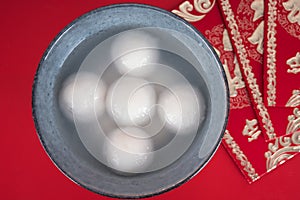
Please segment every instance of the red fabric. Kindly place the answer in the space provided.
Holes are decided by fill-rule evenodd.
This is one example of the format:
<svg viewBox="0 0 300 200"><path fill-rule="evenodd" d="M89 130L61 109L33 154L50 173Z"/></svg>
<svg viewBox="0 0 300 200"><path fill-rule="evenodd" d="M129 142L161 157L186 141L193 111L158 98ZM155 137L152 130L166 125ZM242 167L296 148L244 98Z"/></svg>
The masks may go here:
<svg viewBox="0 0 300 200"><path fill-rule="evenodd" d="M0 88L2 92L1 99L1 143L0 147L1 157L1 180L0 184L1 198L6 200L27 199L33 200L38 199L97 199L110 199L99 195L95 194L75 184L64 176L49 159L38 140L31 115L31 88L36 68L43 53L51 41L60 30L77 17L93 9L114 3L125 2L120 0L86 1L68 0L60 1L56 0L44 1L30 0L32 1L7 1L1 3L1 47ZM298 181L300 177L298 170L300 162L300 156L294 159L264 178L250 185L242 177L222 146L221 146L213 158L201 172L190 181L176 189L151 199L240 199L296 199L298 195ZM149 4L170 10L178 7L181 1L157 1L150 1ZM134 2L148 3L142 0L136 0ZM236 121L240 127L239 117L236 117ZM254 146L253 151L256 151Z"/></svg>
<svg viewBox="0 0 300 200"><path fill-rule="evenodd" d="M265 101L268 106L285 107L300 107L300 13L299 15L300 8L299 1L291 0L281 0L279 1L265 0L265 48L266 50L264 56L264 93Z"/></svg>

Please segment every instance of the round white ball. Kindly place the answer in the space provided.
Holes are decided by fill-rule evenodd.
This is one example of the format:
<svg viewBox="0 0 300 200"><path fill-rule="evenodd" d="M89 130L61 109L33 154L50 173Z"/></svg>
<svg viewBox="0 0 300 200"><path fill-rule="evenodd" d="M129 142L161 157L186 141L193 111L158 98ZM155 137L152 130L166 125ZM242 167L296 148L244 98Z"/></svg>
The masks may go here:
<svg viewBox="0 0 300 200"><path fill-rule="evenodd" d="M192 133L192 131L197 131L198 127L205 117L205 105L204 100L201 94L197 90L190 86L182 84L183 85L178 85L162 92L159 97L158 104L161 108L158 112L161 119L165 121L167 127L172 131L182 135Z"/></svg>
<svg viewBox="0 0 300 200"><path fill-rule="evenodd" d="M75 119L81 122L86 122L95 118L95 116L100 116L103 112L105 107L104 100L106 89L105 84L94 74L86 72L79 72L68 77L64 83L59 95L59 105L64 115L72 121Z"/></svg>
<svg viewBox="0 0 300 200"><path fill-rule="evenodd" d="M147 133L137 128L131 127L127 127L123 129L116 129L109 134L109 138L104 145L104 151L108 167L120 172L131 173L142 173L146 172L147 168L152 162L153 158L152 153L153 147L151 139L149 139Z"/></svg>
<svg viewBox="0 0 300 200"><path fill-rule="evenodd" d="M113 41L111 47L111 54L113 59L117 61L115 63L118 70L121 74L129 73L135 76L145 76L152 72L152 68L146 65L152 63L157 63L159 58L159 51L152 48L158 48L158 40L146 31L140 30L133 30L129 31L123 32L116 36Z"/></svg>
<svg viewBox="0 0 300 200"><path fill-rule="evenodd" d="M144 126L151 122L151 118L155 112L154 113L154 109L152 109L156 102L156 95L155 91L148 81L143 79L131 77L123 77L113 83L109 89L107 94L106 103L106 109L108 113L115 121L119 126Z"/></svg>

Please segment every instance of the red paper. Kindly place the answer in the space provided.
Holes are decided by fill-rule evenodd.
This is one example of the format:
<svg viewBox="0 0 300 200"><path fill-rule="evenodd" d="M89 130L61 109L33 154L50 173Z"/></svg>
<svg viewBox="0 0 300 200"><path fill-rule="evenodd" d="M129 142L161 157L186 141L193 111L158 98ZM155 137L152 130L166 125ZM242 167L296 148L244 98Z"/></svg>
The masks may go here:
<svg viewBox="0 0 300 200"><path fill-rule="evenodd" d="M228 27L234 49L237 53L237 57L241 67L242 74L245 79L246 85L255 109L257 117L263 132L266 140L271 140L281 136L291 134L287 128L289 123L289 116L293 114L294 110L290 108L280 110L280 114L279 116L277 110L266 106L263 100L263 79L264 69L262 61L263 56L262 53L265 52L262 48L263 40L263 31L264 33L263 24L264 2L261 0L244 0L240 1L228 0L218 0L226 26Z"/></svg>
<svg viewBox="0 0 300 200"><path fill-rule="evenodd" d="M253 108L251 105L241 72L227 32L220 13L215 1L211 0L206 2L206 8L200 9L204 5L195 1L194 4L187 1L183 2L178 9L171 11L193 23L196 28L204 34L215 49L223 65L227 76L230 89L230 115L226 132L223 139L222 143L248 182L251 183L294 156L300 149L299 137L300 133L297 133L289 137L281 137L272 142L265 142L264 138ZM198 11L193 9L198 8Z"/></svg>
<svg viewBox="0 0 300 200"><path fill-rule="evenodd" d="M266 0L265 3L265 47L264 64L265 68L264 79L264 93L265 101L268 106L285 107L300 107L300 4L299 0L281 0L277 1L273 0Z"/></svg>

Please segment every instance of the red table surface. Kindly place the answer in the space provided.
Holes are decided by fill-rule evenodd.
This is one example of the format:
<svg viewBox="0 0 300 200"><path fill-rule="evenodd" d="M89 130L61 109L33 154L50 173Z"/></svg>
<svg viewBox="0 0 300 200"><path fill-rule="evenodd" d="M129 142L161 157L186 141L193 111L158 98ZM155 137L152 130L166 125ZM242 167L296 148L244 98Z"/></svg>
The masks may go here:
<svg viewBox="0 0 300 200"><path fill-rule="evenodd" d="M114 3L129 2L121 0L98 0L80 1L76 0L20 1L10 0L12 1L1 1L0 6L1 10L0 15L1 27L0 36L0 54L1 58L0 75L0 89L1 93L0 108L1 136L0 145L1 159L0 170L1 174L0 189L0 199L6 200L15 199L73 199L110 199L82 188L71 181L60 172L50 160L41 145L37 136L31 114L31 88L35 71L42 55L50 42L61 29L77 17L93 9ZM299 171L300 161L300 156L298 156L251 185L249 185L225 151L222 145L206 167L196 176L191 180L178 188L150 199L242 199L299 199L299 185L300 175ZM181 1L163 1L155 0L147 2L146 0L137 0L133 2L144 3L161 7L168 10L176 8Z"/></svg>

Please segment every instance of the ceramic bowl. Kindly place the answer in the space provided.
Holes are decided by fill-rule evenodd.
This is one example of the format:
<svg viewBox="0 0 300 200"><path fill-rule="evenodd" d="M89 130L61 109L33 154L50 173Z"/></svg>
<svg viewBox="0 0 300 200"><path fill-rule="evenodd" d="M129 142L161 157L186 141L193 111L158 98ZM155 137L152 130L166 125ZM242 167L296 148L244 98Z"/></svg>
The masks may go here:
<svg viewBox="0 0 300 200"><path fill-rule="evenodd" d="M218 147L222 138L228 118L229 101L226 77L217 55L209 43L194 27L184 20L169 12L152 6L137 4L120 4L99 8L80 17L67 26L51 43L40 62L35 78L33 86L32 102L33 116L38 135L42 144L50 158L61 171L74 182L87 189L99 194L120 198L137 198L153 196L165 192L182 184L198 173L208 162ZM173 163L159 170L133 176L123 176L113 172L102 164L89 153L76 133L76 127L66 120L59 110L58 101L58 96L61 85L67 74L75 73L86 56L96 45L112 35L128 30L147 27L156 28L173 31L183 34L194 41L193 45L187 47L195 56L195 60L201 64L191 71L189 67L182 70L186 77L192 81L195 87L201 88L206 103L206 117L192 144L184 154ZM188 45L188 41L183 41Z"/></svg>

